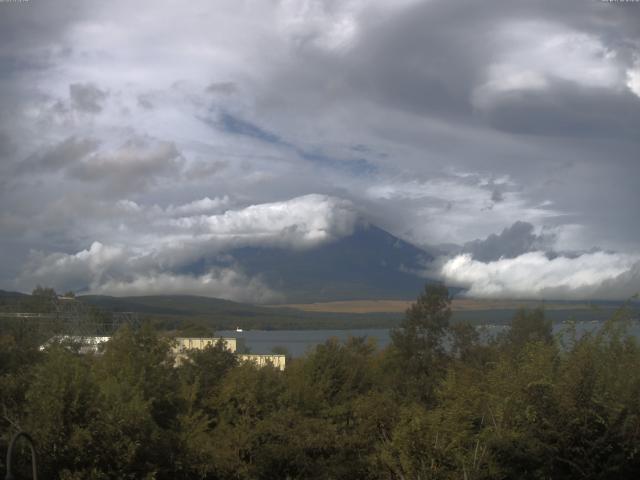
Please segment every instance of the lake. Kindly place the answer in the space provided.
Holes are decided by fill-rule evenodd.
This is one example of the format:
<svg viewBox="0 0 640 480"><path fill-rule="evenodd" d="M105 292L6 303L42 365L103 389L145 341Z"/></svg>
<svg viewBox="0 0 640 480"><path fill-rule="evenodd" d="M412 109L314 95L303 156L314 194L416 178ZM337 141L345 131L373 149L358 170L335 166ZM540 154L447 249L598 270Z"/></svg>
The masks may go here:
<svg viewBox="0 0 640 480"><path fill-rule="evenodd" d="M240 332L229 330L216 331L216 336L229 337L240 339L244 341L245 346L249 348L251 353L260 354L272 353L274 347L284 347L294 357L301 357L309 350L333 337L345 342L349 337L369 337L376 340L378 347L383 348L387 346L390 341L389 329L354 329L351 330L251 330Z"/></svg>
<svg viewBox="0 0 640 480"><path fill-rule="evenodd" d="M275 347L284 347L294 357L302 356L317 345L323 343L333 337L342 342L346 341L349 337L369 337L375 340L379 348L385 348L390 342L390 329L372 329L328 330L251 330L240 332L233 330L216 331L216 336L231 337L243 340L245 345L249 348L251 353L260 354L270 354ZM576 330L579 335L589 331L593 331L599 328L604 322L592 321L588 322L576 322ZM506 327L502 325L486 325L482 327L484 336L490 337L500 332ZM637 320L631 324L630 331L636 338L640 338L640 324ZM559 323L554 325L554 333L559 333L568 325Z"/></svg>

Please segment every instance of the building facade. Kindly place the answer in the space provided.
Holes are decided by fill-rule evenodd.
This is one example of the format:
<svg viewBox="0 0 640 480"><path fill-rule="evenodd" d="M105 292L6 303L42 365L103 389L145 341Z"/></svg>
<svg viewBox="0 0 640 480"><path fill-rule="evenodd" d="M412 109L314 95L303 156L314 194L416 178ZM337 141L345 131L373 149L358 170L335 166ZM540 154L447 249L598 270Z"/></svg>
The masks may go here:
<svg viewBox="0 0 640 480"><path fill-rule="evenodd" d="M235 354L241 363L248 362L252 363L259 367L262 367L270 365L280 370L284 370L286 365L286 355L264 354L237 354L238 342L236 338L209 337L174 337L171 349L175 359L175 365L179 366L187 357L189 350L203 350L211 346L215 346L218 342L222 342L224 348ZM112 338L108 336L66 336L62 335L53 337L39 348L43 350L53 343L63 343L78 345L79 347L78 352L84 354L92 353L100 354L105 344Z"/></svg>

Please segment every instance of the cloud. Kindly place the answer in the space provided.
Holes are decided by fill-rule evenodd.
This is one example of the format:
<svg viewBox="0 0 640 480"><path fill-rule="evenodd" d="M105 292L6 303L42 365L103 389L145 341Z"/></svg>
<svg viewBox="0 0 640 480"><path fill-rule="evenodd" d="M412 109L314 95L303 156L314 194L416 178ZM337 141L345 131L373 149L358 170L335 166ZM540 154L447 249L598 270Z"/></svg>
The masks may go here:
<svg viewBox="0 0 640 480"><path fill-rule="evenodd" d="M100 90L96 85L89 83L75 83L69 85L69 94L72 107L86 113L96 114L101 112L103 108L102 104L107 97L107 92Z"/></svg>
<svg viewBox="0 0 640 480"><path fill-rule="evenodd" d="M0 130L0 158L11 155L15 152L16 147L7 132Z"/></svg>
<svg viewBox="0 0 640 480"><path fill-rule="evenodd" d="M229 205L231 201L228 195L212 199L208 197L203 198L199 200L195 200L186 204L176 206L170 205L166 210L167 213L172 216L185 216L197 214L204 214L217 212Z"/></svg>
<svg viewBox="0 0 640 480"><path fill-rule="evenodd" d="M67 170L67 174L71 178L87 182L100 182L117 191L131 191L144 188L153 183L159 177L179 174L181 158L180 153L172 142L160 142L142 138L131 138L115 151L97 153L72 164Z"/></svg>
<svg viewBox="0 0 640 480"><path fill-rule="evenodd" d="M534 232L535 227L531 223L519 221L505 229L498 235L492 234L483 240L475 240L471 242L467 242L461 250L472 255L473 259L482 262L486 262L498 260L502 258L515 258L525 253L538 250L543 251L551 248L555 240L555 236L551 234L546 234L536 235Z"/></svg>
<svg viewBox="0 0 640 480"><path fill-rule="evenodd" d="M640 61L636 61L633 68L628 69L626 73L626 85L636 96L640 97Z"/></svg>
<svg viewBox="0 0 640 480"><path fill-rule="evenodd" d="M38 154L31 156L18 164L17 172L31 174L46 171L56 172L83 159L98 148L99 142L91 138L79 138L75 136L71 136Z"/></svg>
<svg viewBox="0 0 640 480"><path fill-rule="evenodd" d="M608 88L618 86L622 80L622 70L614 50L604 45L598 36L570 29L565 25L543 21L527 20L506 23L498 32L497 39L505 48L487 69L485 83L475 88L473 96L474 105L479 108L486 108L502 95L527 90L539 92L547 89L555 82L562 81L593 88Z"/></svg>
<svg viewBox="0 0 640 480"><path fill-rule="evenodd" d="M143 109L148 110L152 110L154 107L153 103L149 96L150 95L139 94L137 100L137 105Z"/></svg>
<svg viewBox="0 0 640 480"><path fill-rule="evenodd" d="M261 244L265 243L302 248L312 246L348 235L352 232L359 216L349 201L313 194L282 202L253 205L240 210L228 211L223 214L208 216L204 215L183 217L166 221L178 231L183 230L211 235L226 239L240 239L249 244Z"/></svg>
<svg viewBox="0 0 640 480"><path fill-rule="evenodd" d="M131 280L125 281L110 280L92 289L92 293L117 296L187 294L221 298L242 302L261 303L278 302L284 298L282 294L271 289L257 277L248 277L242 273L229 268L220 269L213 269L203 275L183 275L167 273L134 276Z"/></svg>
<svg viewBox="0 0 640 480"><path fill-rule="evenodd" d="M150 258L145 258L126 248L104 245L99 242L94 242L91 247L71 255L58 253L45 256L34 252L31 257L29 266L19 280L20 284L29 286L39 284L49 285L61 291L72 290L87 293L121 296L164 294L190 294L260 303L279 300L283 297L265 285L259 277L247 277L241 272L229 267L221 268L212 268L203 275L182 274L157 270L161 266L153 263Z"/></svg>
<svg viewBox="0 0 640 480"><path fill-rule="evenodd" d="M232 94L237 93L238 89L237 85L233 82L213 82L207 86L206 91L213 94L231 95Z"/></svg>
<svg viewBox="0 0 640 480"><path fill-rule="evenodd" d="M400 215L412 215L402 222L410 226L410 231L401 233L409 240L419 245L425 246L442 243L462 243L469 238L471 224L474 231L486 235L494 235L490 232L511 226L514 218L520 218L532 225L540 225L563 217L566 212L559 211L552 202L534 202L528 198L527 193L509 177L496 178L467 172L449 174L440 178L425 181L409 180L396 180L367 187L366 194L375 202L397 202L405 206L408 212ZM482 217L482 224L476 221Z"/></svg>
<svg viewBox="0 0 640 480"><path fill-rule="evenodd" d="M33 250L16 283L18 288L29 291L37 284L46 284L61 290L89 291L96 293L122 294L165 293L190 293L259 302L276 299L279 294L271 289L258 277L246 277L224 253L235 248L250 246L265 246L279 248L311 248L350 234L359 220L358 214L350 201L314 194L285 201L254 205L221 213L206 215L200 212L219 209L230 201L225 197L212 200L208 198L186 204L162 209L156 206L145 208L130 200L122 200L104 214L113 216L120 226L103 232L108 238L93 242L90 247L71 254L58 252L48 254ZM204 274L192 275L193 265L201 261L208 266Z"/></svg>
<svg viewBox="0 0 640 480"><path fill-rule="evenodd" d="M91 285L100 285L106 276L113 275L114 270L118 270L125 265L130 256L128 252L123 247L105 245L99 242L93 242L90 247L74 254L55 253L47 255L41 252L32 251L17 284L28 290L38 284L57 286L60 290L71 289L78 290L87 288Z"/></svg>
<svg viewBox="0 0 640 480"><path fill-rule="evenodd" d="M441 275L448 284L467 287L466 296L477 298L575 299L626 299L640 291L640 256L601 252L586 253L575 257L558 256L551 259L543 252L537 251L522 254L514 258L503 258L494 261L484 262L475 259L469 254L461 254L447 261L441 268Z"/></svg>
<svg viewBox="0 0 640 480"><path fill-rule="evenodd" d="M306 248L335 237L338 231L306 218L282 223L268 207L313 193L347 202L373 223L419 245L468 242L511 227L516 219L533 225L532 236L554 231L556 250L588 251L593 245L631 254L640 252L640 222L635 221L640 198L637 126L640 122L637 47L640 43L640 9L583 0L497 1L323 0L246 3L220 0L214 9L204 0L185 3L140 1L136 5L145 15L132 15L130 1L60 0L53 5L33 1L28 8L3 8L0 24L0 188L1 263L0 288L10 288L30 258L30 250L75 255L96 241L140 255L154 266L130 270L132 275L177 274L177 266L235 245L269 244L284 248ZM511 255L525 249L527 232L523 231L514 245ZM274 227L254 219L263 214Z"/></svg>

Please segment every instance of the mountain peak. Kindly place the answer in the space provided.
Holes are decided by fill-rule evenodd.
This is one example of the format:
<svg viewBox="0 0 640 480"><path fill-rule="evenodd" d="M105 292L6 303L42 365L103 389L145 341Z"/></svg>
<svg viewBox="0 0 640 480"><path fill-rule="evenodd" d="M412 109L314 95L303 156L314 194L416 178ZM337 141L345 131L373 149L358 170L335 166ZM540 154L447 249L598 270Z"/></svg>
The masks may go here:
<svg viewBox="0 0 640 480"><path fill-rule="evenodd" d="M246 247L234 249L229 252L234 262L250 275L259 276L272 288L282 293L286 302L309 302L374 298L397 299L413 299L424 286L425 279L414 272L423 271L425 264L433 259L430 254L376 226L371 224L357 226L351 234L312 248L293 250L271 247Z"/></svg>

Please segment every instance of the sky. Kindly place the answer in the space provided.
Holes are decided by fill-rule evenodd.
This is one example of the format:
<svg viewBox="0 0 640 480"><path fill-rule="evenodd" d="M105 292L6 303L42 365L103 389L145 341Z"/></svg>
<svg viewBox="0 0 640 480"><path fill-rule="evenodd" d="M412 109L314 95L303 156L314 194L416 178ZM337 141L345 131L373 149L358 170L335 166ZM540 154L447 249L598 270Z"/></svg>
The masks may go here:
<svg viewBox="0 0 640 480"><path fill-rule="evenodd" d="M373 224L438 256L424 274L469 289L469 295L490 298L627 298L640 290L640 3L587 0L455 0L354 0L168 1L29 0L0 3L0 289L30 291L38 284L102 294L189 293L260 302L273 301L279 294L259 276L251 278L233 263L195 276L183 267L201 258L224 256L235 247L264 245L305 250L348 235L361 224Z"/></svg>

